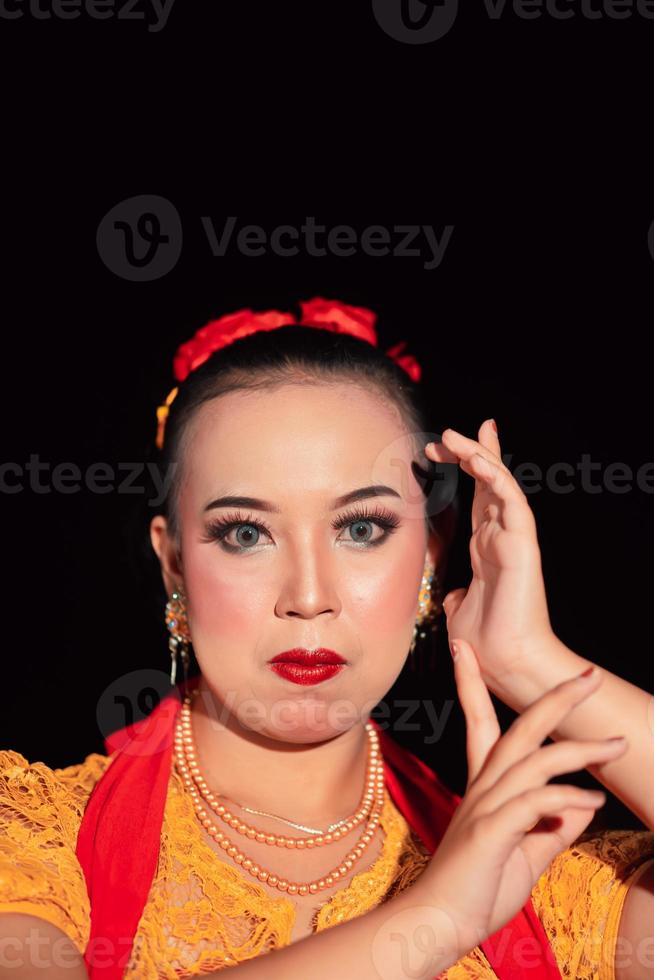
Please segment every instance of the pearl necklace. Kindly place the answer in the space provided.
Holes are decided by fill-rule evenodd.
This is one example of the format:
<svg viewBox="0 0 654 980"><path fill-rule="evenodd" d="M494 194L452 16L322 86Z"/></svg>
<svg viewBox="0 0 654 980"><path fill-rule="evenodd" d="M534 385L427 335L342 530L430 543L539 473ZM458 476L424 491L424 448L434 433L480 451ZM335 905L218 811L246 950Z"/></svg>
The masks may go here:
<svg viewBox="0 0 654 980"><path fill-rule="evenodd" d="M185 785L192 799L196 815L209 834L234 861L259 880L290 894L304 895L317 892L330 887L342 877L346 876L365 851L373 837L379 822L384 802L384 769L377 733L371 722L365 725L369 740L369 756L365 790L358 810L342 827L316 837L296 838L267 833L243 822L220 803L218 795L212 792L203 777L198 766L191 722L191 695L186 694L175 729L175 760ZM366 825L357 843L338 866L323 877L309 882L297 883L280 877L251 860L223 833L216 826L203 803L207 804L225 822L244 836L274 846L301 849L318 847L336 842L365 820Z"/></svg>

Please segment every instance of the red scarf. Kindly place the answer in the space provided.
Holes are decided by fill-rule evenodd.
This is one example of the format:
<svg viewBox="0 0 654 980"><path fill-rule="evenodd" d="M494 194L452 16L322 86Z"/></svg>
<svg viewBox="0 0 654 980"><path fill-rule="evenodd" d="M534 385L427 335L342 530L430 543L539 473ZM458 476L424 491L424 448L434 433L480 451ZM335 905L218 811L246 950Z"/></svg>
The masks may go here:
<svg viewBox="0 0 654 980"><path fill-rule="evenodd" d="M111 734L105 741L106 754L116 753L101 779L94 785L79 830L76 853L85 875L91 907L91 932L84 957L90 980L121 980L130 957L134 938L157 869L161 828L172 763L174 728L184 691L183 681L165 697L149 716ZM388 790L396 806L432 854L435 850L461 797L448 789L433 771L374 723L379 735ZM546 934L530 900L509 922L480 945L500 980L521 980L528 965L530 980L562 980ZM199 676L188 681L189 690L197 685Z"/></svg>

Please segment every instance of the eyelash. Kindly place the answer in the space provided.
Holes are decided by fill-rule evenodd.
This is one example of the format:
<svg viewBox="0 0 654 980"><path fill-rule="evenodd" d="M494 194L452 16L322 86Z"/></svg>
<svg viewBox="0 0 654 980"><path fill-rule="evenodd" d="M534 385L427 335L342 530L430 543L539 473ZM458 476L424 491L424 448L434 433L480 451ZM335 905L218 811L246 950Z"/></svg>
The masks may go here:
<svg viewBox="0 0 654 980"><path fill-rule="evenodd" d="M400 523L399 517L382 507L378 507L373 511L355 508L341 515L332 522L331 527L338 530L360 521L369 521L382 528L385 532L383 536L372 542L351 542L357 547L364 549L379 546L396 530ZM270 535L270 527L264 522L249 516L246 520L240 513L236 512L214 520L207 525L207 535L203 540L210 542L219 541L224 549L234 554L256 549L256 545L251 548L231 546L225 543L224 539L233 528L244 525L253 527Z"/></svg>

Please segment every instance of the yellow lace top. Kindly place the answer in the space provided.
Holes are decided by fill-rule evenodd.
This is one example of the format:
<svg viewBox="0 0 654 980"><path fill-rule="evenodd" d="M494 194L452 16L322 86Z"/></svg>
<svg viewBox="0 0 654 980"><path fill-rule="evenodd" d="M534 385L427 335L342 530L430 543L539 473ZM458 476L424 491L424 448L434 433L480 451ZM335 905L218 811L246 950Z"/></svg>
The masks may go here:
<svg viewBox="0 0 654 980"><path fill-rule="evenodd" d="M290 943L296 909L290 897L275 898L237 865L216 858L180 777L173 766L165 808L158 865L125 972L126 980L158 980L196 976L226 967ZM83 954L90 934L90 909L83 872L75 854L77 834L88 795L112 759L93 752L82 763L55 770L40 762L30 763L16 751L0 751L0 911L25 912L44 918L62 929ZM614 961L620 914L628 888L654 857L654 832L613 830L582 835L570 848L558 855L533 888L532 898L563 976L584 980L614 980ZM363 913L412 884L429 861L428 852L387 795L380 823L384 834L382 850L370 868L356 875L313 912L313 929L318 932ZM441 975L446 980L489 980L497 976L478 946Z"/></svg>

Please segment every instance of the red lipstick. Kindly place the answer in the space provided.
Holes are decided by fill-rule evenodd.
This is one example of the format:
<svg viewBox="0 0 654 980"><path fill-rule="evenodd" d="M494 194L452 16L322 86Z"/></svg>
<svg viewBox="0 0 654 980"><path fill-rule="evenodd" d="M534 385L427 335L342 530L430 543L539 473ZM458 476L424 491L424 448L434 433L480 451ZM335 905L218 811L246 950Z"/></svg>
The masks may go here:
<svg viewBox="0 0 654 980"><path fill-rule="evenodd" d="M294 683L304 685L311 685L323 682L341 671L346 664L346 660L334 651L324 648L319 648L312 651L302 648L294 648L277 655L269 661L272 669L280 676Z"/></svg>

